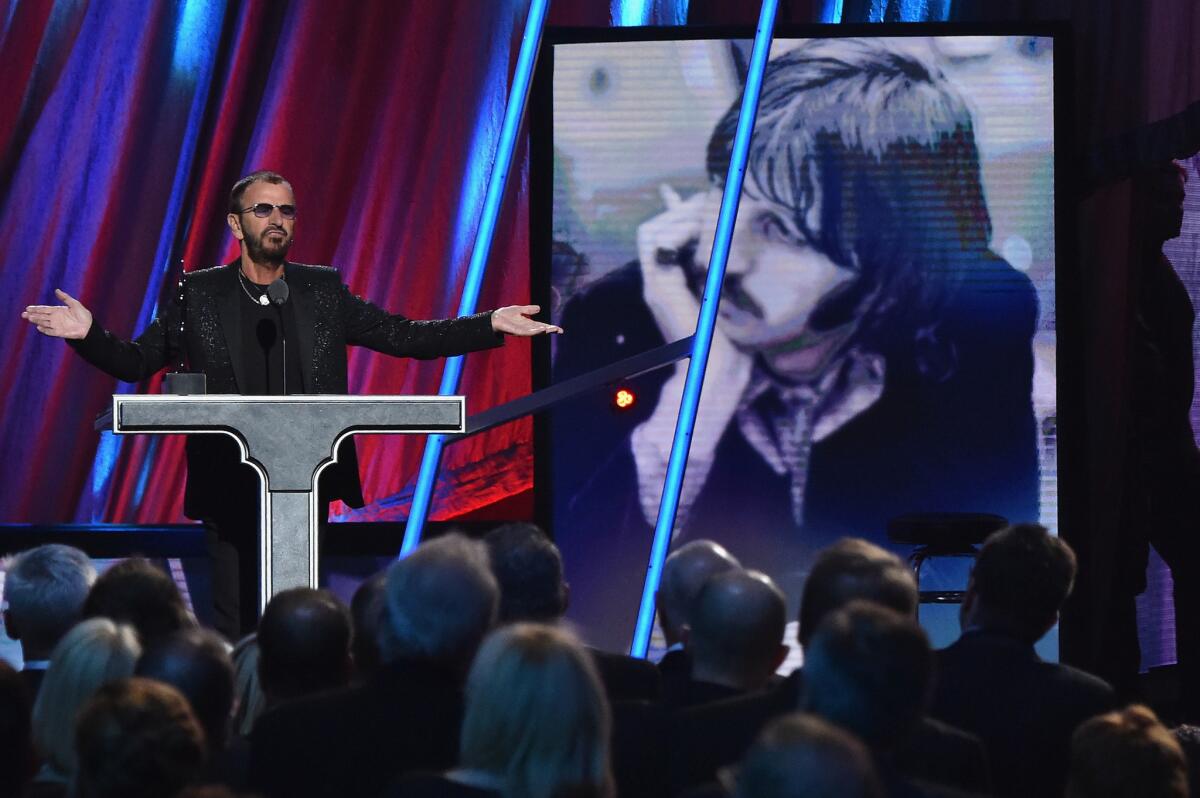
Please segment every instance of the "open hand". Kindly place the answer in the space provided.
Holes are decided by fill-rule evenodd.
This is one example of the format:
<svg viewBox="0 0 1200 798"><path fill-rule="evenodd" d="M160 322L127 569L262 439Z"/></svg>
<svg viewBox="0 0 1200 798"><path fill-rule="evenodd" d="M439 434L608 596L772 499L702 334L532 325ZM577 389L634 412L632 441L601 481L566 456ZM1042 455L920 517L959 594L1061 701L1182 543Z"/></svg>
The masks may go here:
<svg viewBox="0 0 1200 798"><path fill-rule="evenodd" d="M528 317L540 312L540 307L536 305L523 305L521 306L504 306L492 312L491 319L492 327L494 331L512 335L526 337L550 333L563 333L563 328L535 320Z"/></svg>
<svg viewBox="0 0 1200 798"><path fill-rule="evenodd" d="M91 326L93 318L91 312L78 301L60 289L55 289L55 296L65 304L61 305L32 305L26 307L20 316L35 325L38 331L49 336L70 339L83 339L87 334Z"/></svg>

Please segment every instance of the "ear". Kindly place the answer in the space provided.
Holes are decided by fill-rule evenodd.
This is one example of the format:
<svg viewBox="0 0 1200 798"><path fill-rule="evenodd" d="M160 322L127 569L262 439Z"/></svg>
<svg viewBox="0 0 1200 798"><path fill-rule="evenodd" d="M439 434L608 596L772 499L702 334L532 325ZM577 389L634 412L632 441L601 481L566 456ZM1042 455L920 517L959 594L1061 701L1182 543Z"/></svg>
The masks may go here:
<svg viewBox="0 0 1200 798"><path fill-rule="evenodd" d="M244 239L244 234L241 228L239 216L230 212L226 217L227 223L235 238L240 241Z"/></svg>
<svg viewBox="0 0 1200 798"><path fill-rule="evenodd" d="M20 640L20 632L19 625L13 621L10 610L3 610L3 620L6 634L11 640L16 641Z"/></svg>

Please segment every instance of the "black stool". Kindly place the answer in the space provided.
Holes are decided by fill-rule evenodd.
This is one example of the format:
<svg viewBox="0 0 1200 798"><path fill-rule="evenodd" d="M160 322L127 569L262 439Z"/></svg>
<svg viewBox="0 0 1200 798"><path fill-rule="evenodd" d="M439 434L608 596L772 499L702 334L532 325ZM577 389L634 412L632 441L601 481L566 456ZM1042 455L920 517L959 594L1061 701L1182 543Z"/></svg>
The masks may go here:
<svg viewBox="0 0 1200 798"><path fill-rule="evenodd" d="M968 557L974 559L978 546L992 533L1008 525L1008 520L999 515L980 513L913 513L890 519L887 528L888 539L895 543L915 546L908 559L917 581L920 602L924 604L945 604L962 603L966 591L920 591L920 568L926 560L936 557Z"/></svg>

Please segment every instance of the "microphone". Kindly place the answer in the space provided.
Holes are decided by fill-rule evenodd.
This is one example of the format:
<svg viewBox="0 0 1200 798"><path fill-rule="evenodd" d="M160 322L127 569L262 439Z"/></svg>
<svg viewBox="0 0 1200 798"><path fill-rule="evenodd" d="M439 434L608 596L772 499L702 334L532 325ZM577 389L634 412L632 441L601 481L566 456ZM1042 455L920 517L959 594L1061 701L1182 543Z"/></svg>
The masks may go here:
<svg viewBox="0 0 1200 798"><path fill-rule="evenodd" d="M282 313L282 306L288 301L290 294L290 288L284 279L277 279L268 285L267 294L270 301L276 308L279 319L279 330L282 348L283 394L287 396L287 362L286 335Z"/></svg>

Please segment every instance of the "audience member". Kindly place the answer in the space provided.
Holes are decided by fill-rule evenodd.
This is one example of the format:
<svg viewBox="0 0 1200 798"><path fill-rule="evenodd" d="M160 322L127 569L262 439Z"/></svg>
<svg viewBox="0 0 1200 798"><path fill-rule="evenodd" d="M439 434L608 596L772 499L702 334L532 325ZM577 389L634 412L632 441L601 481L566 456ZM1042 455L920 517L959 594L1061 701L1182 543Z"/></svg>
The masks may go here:
<svg viewBox="0 0 1200 798"><path fill-rule="evenodd" d="M85 618L106 617L118 623L131 625L137 632L142 645L149 646L161 638L195 625L178 587L170 575L144 558L134 557L115 563L96 580L84 603L83 614Z"/></svg>
<svg viewBox="0 0 1200 798"><path fill-rule="evenodd" d="M375 675L380 665L380 655L378 638L386 577L386 571L381 571L362 582L352 596L350 609L353 627L352 642L352 654L354 661L354 679L358 684L367 681Z"/></svg>
<svg viewBox="0 0 1200 798"><path fill-rule="evenodd" d="M204 733L183 695L171 686L150 679L130 678L111 683L100 688L79 713L75 736L78 759L75 798L173 798L185 786L199 778L206 757Z"/></svg>
<svg viewBox="0 0 1200 798"><path fill-rule="evenodd" d="M738 762L770 719L796 710L801 704L804 680L804 669L798 669L778 686L767 691L688 708L673 721L672 738L678 741L671 763L671 781L678 789L713 780L719 767ZM919 595L912 571L896 555L862 539L845 538L819 552L803 589L796 640L805 649L821 621L854 600L871 601L915 620ZM921 719L913 733L902 741L903 750L898 759L905 776L973 792L987 792L990 788L985 754L978 738L927 717Z"/></svg>
<svg viewBox="0 0 1200 798"><path fill-rule="evenodd" d="M458 767L441 776L412 776L404 778L395 794L407 798L419 796L503 796L507 798L554 798L567 792L606 797L613 794L608 752L610 723L607 701L590 655L567 631L550 626L520 623L498 630L483 645L470 671Z"/></svg>
<svg viewBox="0 0 1200 798"><path fill-rule="evenodd" d="M882 798L883 794L869 753L860 741L845 731L815 716L797 713L778 718L767 727L736 770L733 792L734 798Z"/></svg>
<svg viewBox="0 0 1200 798"><path fill-rule="evenodd" d="M501 593L499 622L503 624L520 621L557 622L567 609L569 588L564 579L561 555L557 547L538 526L528 523L513 523L500 526L485 537L491 564ZM616 653L590 649L610 701L629 700L658 700L661 691L658 670L647 661Z"/></svg>
<svg viewBox="0 0 1200 798"><path fill-rule="evenodd" d="M232 729L235 735L248 738L257 720L265 710L266 700L262 690L258 672L259 652L256 635L252 634L243 638L234 647L232 654L234 669L235 706Z"/></svg>
<svg viewBox="0 0 1200 798"><path fill-rule="evenodd" d="M806 653L804 702L808 710L858 737L870 750L887 795L925 794L901 773L900 750L918 726L927 706L933 682L934 655L924 632L914 619L872 602L856 600L827 616L813 633Z"/></svg>
<svg viewBox="0 0 1200 798"><path fill-rule="evenodd" d="M351 649L352 623L349 609L333 593L309 588L293 588L279 593L270 599L260 620L257 633L259 679L268 710L286 701L345 686L349 683L352 667Z"/></svg>
<svg viewBox="0 0 1200 798"><path fill-rule="evenodd" d="M401 774L415 770L443 770L455 765L463 706L463 682L479 644L495 621L499 592L483 546L454 533L426 543L388 569L379 642L383 665L376 677L365 684L285 703L261 716L252 734L251 786L271 798L375 796Z"/></svg>
<svg viewBox="0 0 1200 798"><path fill-rule="evenodd" d="M1187 768L1183 751L1174 737L1148 707L1135 705L1095 717L1081 724L1072 737L1067 798L1188 798Z"/></svg>
<svg viewBox="0 0 1200 798"><path fill-rule="evenodd" d="M57 544L46 544L15 555L6 565L4 585L4 624L9 638L20 642L24 664L22 674L30 692L31 698L35 697L49 663L50 653L62 637L81 617L83 604L96 577L95 569L85 553L73 547Z"/></svg>
<svg viewBox="0 0 1200 798"><path fill-rule="evenodd" d="M783 639L786 622L786 599L774 582L764 574L739 568L715 574L705 581L690 610L691 627L686 646L692 659L691 674L679 695L667 697L668 705L676 707L697 705L764 689L770 684L776 670L786 657L788 648Z"/></svg>
<svg viewBox="0 0 1200 798"><path fill-rule="evenodd" d="M1043 662L1034 651L1034 643L1056 624L1061 606L1071 590L1075 574L1075 556L1067 544L1035 524L1019 524L992 534L980 550L961 609L962 634L958 641L938 653L939 676L931 711L934 716L980 736L988 750L997 793L1002 796L1061 796L1065 785L1071 735L1081 722L1114 707L1113 690L1102 680L1062 664Z"/></svg>
<svg viewBox="0 0 1200 798"><path fill-rule="evenodd" d="M35 777L38 795L64 795L76 769L76 756L74 730L77 716L84 703L104 684L131 676L141 651L135 631L131 627L117 624L106 618L94 618L80 623L67 632L52 652L50 664L33 709L33 740L44 764Z"/></svg>
<svg viewBox="0 0 1200 798"><path fill-rule="evenodd" d="M135 675L155 680L174 687L186 698L192 711L204 732L209 757L204 772L204 781L224 783L237 787L245 784L249 753L248 744L243 737L232 737L230 733L234 700L234 666L224 638L212 631L195 629L178 632L159 641L143 653L135 669Z"/></svg>
<svg viewBox="0 0 1200 798"><path fill-rule="evenodd" d="M1175 728L1172 732L1176 740L1180 745L1185 757L1188 772L1189 794L1192 798L1200 798L1200 727L1194 725L1186 724Z"/></svg>
<svg viewBox="0 0 1200 798"><path fill-rule="evenodd" d="M0 798L8 798L21 795L35 768L35 759L32 748L31 725L31 699L25 683L18 672L4 660L0 660Z"/></svg>
<svg viewBox="0 0 1200 798"><path fill-rule="evenodd" d="M667 651L657 665L662 677L664 697L670 702L684 690L691 676L690 655L685 651L684 642L690 623L690 609L705 581L715 574L740 567L740 563L725 548L710 540L694 540L673 551L664 562L659 588L655 597L658 620L667 645Z"/></svg>

